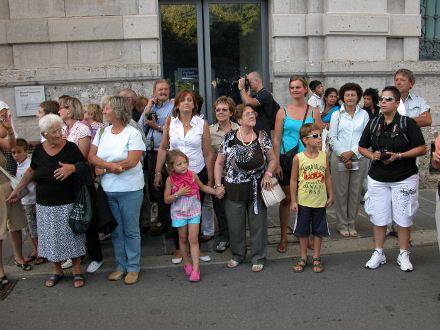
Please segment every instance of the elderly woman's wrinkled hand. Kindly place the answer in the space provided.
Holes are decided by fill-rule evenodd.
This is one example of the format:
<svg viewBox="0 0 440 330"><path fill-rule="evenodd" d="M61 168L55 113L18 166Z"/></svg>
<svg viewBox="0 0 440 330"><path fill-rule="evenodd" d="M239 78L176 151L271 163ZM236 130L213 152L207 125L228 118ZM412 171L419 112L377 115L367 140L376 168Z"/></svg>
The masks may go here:
<svg viewBox="0 0 440 330"><path fill-rule="evenodd" d="M63 181L75 172L75 166L72 164L66 164L59 162L60 167L54 171L54 176L56 180Z"/></svg>
<svg viewBox="0 0 440 330"><path fill-rule="evenodd" d="M272 187L272 179L269 175L265 174L262 180L261 184L262 188L266 190L270 190Z"/></svg>

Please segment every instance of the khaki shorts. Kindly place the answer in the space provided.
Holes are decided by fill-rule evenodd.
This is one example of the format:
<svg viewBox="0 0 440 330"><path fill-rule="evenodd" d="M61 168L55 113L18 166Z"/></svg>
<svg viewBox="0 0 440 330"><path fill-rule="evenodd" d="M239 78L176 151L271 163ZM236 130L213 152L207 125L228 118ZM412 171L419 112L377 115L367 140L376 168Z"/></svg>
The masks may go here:
<svg viewBox="0 0 440 330"><path fill-rule="evenodd" d="M26 225L25 217L23 208L20 202L14 203L12 204L5 201L12 191L12 189L8 182L0 184L0 240L3 240L5 235L7 231L16 231L24 229Z"/></svg>

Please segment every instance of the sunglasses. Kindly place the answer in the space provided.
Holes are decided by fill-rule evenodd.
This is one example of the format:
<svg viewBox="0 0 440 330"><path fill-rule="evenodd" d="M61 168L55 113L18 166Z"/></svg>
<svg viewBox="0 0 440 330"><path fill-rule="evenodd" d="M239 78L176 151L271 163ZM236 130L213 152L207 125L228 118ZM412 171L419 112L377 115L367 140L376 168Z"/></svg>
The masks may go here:
<svg viewBox="0 0 440 330"><path fill-rule="evenodd" d="M383 96L379 98L379 101L391 102L395 100L393 97L389 96Z"/></svg>
<svg viewBox="0 0 440 330"><path fill-rule="evenodd" d="M316 139L321 137L323 135L320 133L315 133L313 134L308 135L305 137L309 138L313 138Z"/></svg>

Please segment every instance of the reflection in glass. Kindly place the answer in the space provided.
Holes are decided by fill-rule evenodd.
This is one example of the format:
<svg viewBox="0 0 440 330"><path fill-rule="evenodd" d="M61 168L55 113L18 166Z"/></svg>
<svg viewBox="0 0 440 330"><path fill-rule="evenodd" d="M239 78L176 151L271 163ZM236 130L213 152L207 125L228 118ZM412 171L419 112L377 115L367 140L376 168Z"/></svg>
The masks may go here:
<svg viewBox="0 0 440 330"><path fill-rule="evenodd" d="M238 3L234 4L209 4L209 14L212 79L211 87L214 100L222 95L232 96L237 103L241 103L239 92L234 82L241 76L253 71L259 71L262 75L262 53L261 8L260 4L253 4Z"/></svg>
<svg viewBox="0 0 440 330"><path fill-rule="evenodd" d="M185 4L175 5L161 4L160 8L162 35L162 49L164 77L170 81L171 95L175 95L180 90L184 89L195 90L199 91L199 82L198 77L199 73L198 66L197 37L197 23L196 6L193 4Z"/></svg>

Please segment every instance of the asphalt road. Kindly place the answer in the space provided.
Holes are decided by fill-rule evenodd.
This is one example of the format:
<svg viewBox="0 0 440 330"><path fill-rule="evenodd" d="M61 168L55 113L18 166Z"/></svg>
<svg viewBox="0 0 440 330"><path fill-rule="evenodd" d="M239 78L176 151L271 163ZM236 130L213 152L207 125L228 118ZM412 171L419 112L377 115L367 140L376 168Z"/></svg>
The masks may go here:
<svg viewBox="0 0 440 330"><path fill-rule="evenodd" d="M314 274L309 267L301 274L292 273L290 260L269 262L263 272L257 274L250 272L250 264L244 264L233 270L226 269L224 265L202 265L202 282L195 284L188 282L181 268L160 268L142 272L140 282L132 286L126 286L122 282L111 283L106 280L104 272L90 277L83 289L73 289L70 278L65 278L56 287L49 289L43 287L44 277L32 277L20 280L10 295L0 303L0 328L5 329L34 328L99 329L137 328L150 329L175 329L179 328L206 329L269 329L299 328L310 329L372 328L391 329L438 329L440 322L440 258L437 246L413 248L412 257L416 271L410 273L401 272L395 262L396 250L387 251L388 263L376 271L366 270L362 266L370 254L365 252L324 256L326 271L321 274Z"/></svg>

